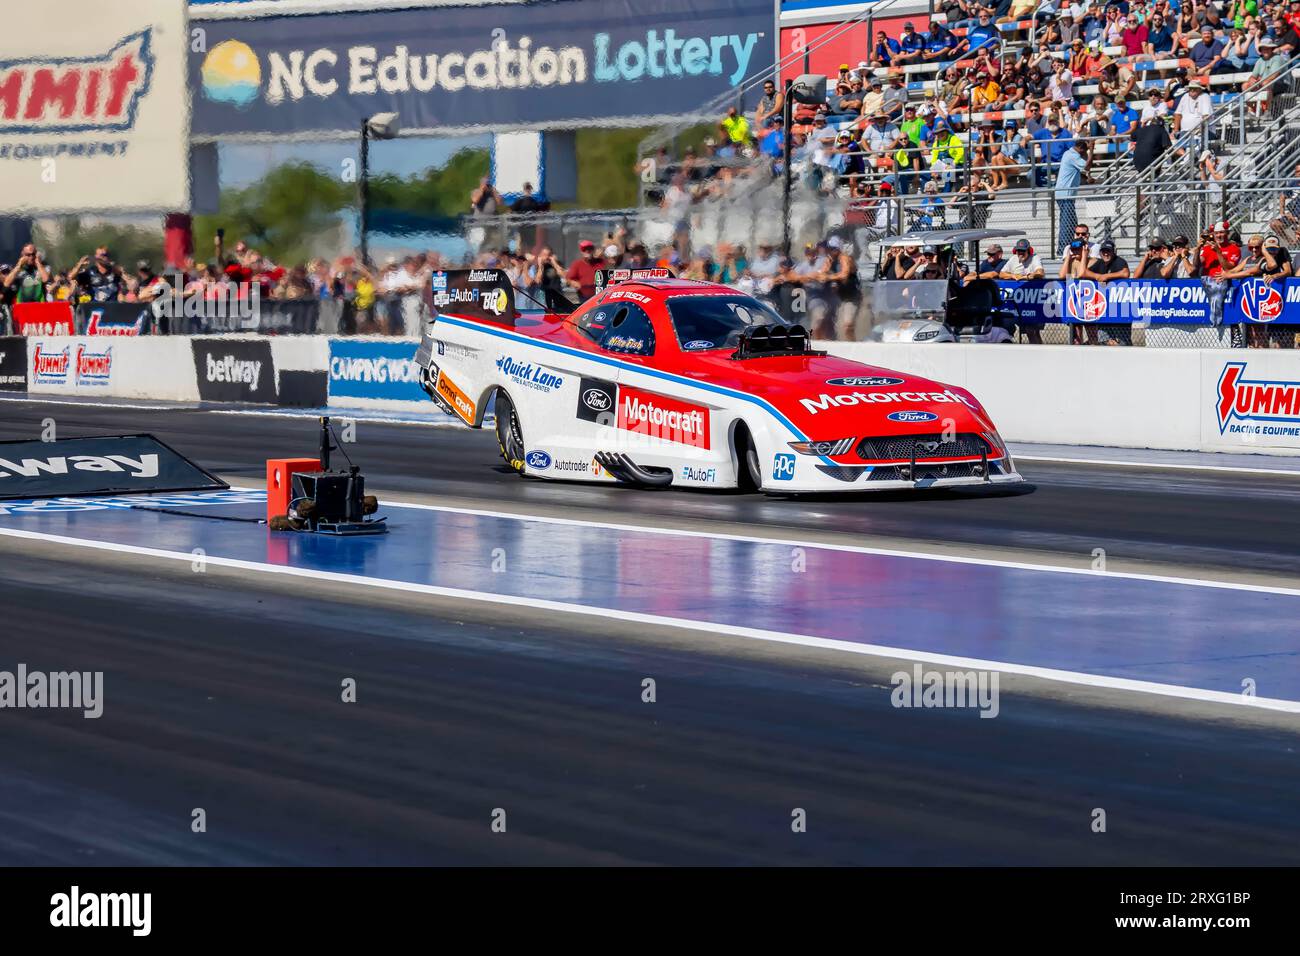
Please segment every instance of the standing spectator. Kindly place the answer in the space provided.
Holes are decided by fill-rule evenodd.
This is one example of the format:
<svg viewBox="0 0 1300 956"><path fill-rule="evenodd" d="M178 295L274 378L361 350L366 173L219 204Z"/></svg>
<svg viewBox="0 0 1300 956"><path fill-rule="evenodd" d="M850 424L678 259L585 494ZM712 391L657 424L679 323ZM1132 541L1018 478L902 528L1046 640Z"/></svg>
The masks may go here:
<svg viewBox="0 0 1300 956"><path fill-rule="evenodd" d="M1194 255L1195 274L1200 277L1207 296L1212 324L1218 326L1222 324L1224 305L1231 283L1223 277L1224 272L1232 269L1240 262L1242 254L1239 246L1231 241L1229 224L1225 221L1220 221L1202 235Z"/></svg>
<svg viewBox="0 0 1300 956"><path fill-rule="evenodd" d="M44 261L42 253L31 242L22 247L19 259L12 269L1 277L6 294L5 303L20 303L41 302L46 300L46 284L52 281L50 270Z"/></svg>
<svg viewBox="0 0 1300 956"><path fill-rule="evenodd" d="M835 304L833 323L833 335L841 341L854 341L858 313L861 305L861 285L855 259L836 236L827 240L828 262L826 269L826 279L830 294Z"/></svg>
<svg viewBox="0 0 1300 956"><path fill-rule="evenodd" d="M1160 268L1160 276L1164 279L1177 278L1181 279L1194 277L1196 270L1189 247L1190 243L1186 236L1178 235L1172 240L1170 254L1164 259Z"/></svg>
<svg viewBox="0 0 1300 956"><path fill-rule="evenodd" d="M492 184L489 177L483 177L479 185L472 193L470 199L470 208L473 215L485 217L495 215L505 205L500 195Z"/></svg>
<svg viewBox="0 0 1300 956"><path fill-rule="evenodd" d="M1176 144L1181 151L1193 145L1197 132L1209 117L1212 109L1209 97L1204 93L1204 88L1200 82L1194 81L1188 85L1186 94L1179 100L1174 112L1174 131L1177 135Z"/></svg>
<svg viewBox="0 0 1300 956"><path fill-rule="evenodd" d="M1087 180L1091 161L1091 144L1084 140L1079 140L1073 143L1073 148L1067 150L1061 160L1060 167L1057 173L1054 194L1058 212L1059 233L1062 237L1062 254L1065 247L1064 237L1071 234L1077 221L1075 202L1081 183Z"/></svg>
<svg viewBox="0 0 1300 956"><path fill-rule="evenodd" d="M526 272L530 290L541 296L547 310L553 312L568 312L572 306L563 295L564 281L564 270L561 262L554 254L552 248L548 246L542 248L539 252L528 264Z"/></svg>
<svg viewBox="0 0 1300 956"><path fill-rule="evenodd" d="M599 255L593 242L589 240L582 240L579 244L580 256L572 262L565 276L566 285L578 291L579 302L584 302L595 294L597 271L606 267L603 258Z"/></svg>
<svg viewBox="0 0 1300 956"><path fill-rule="evenodd" d="M79 302L114 302L120 299L126 284L121 268L114 262L107 247L102 246L96 249L93 258L82 257L72 271L72 277L74 284L74 299Z"/></svg>
<svg viewBox="0 0 1300 956"><path fill-rule="evenodd" d="M1158 279L1163 277L1163 268L1169 253L1165 243L1158 235L1150 240L1147 251L1139 263L1135 271L1135 279Z"/></svg>
<svg viewBox="0 0 1300 956"><path fill-rule="evenodd" d="M541 204L534 195L533 184L525 182L522 188L522 195L510 206L511 212L518 214L526 214L535 213L541 210Z"/></svg>

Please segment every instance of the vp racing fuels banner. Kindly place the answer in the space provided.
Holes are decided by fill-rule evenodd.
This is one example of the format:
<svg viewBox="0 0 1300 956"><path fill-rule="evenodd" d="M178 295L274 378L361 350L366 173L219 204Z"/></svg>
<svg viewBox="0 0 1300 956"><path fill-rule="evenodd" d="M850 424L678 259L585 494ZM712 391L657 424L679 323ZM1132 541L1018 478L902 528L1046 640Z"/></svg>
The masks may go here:
<svg viewBox="0 0 1300 956"><path fill-rule="evenodd" d="M188 207L188 110L186 86L186 5L178 0L113 0L96 4L80 0L43 0L39 4L12 2L3 4L6 21L0 31L0 191L9 214L127 210L180 210Z"/></svg>
<svg viewBox="0 0 1300 956"><path fill-rule="evenodd" d="M151 435L76 438L48 442L37 440L0 442L0 500L190 490L226 489L226 484Z"/></svg>
<svg viewBox="0 0 1300 956"><path fill-rule="evenodd" d="M1199 279L1145 280L1116 280L1104 283L1091 280L1040 280L1023 282L999 281L1008 307L1022 324L1055 323L1141 323L1155 325L1205 326L1214 324L1206 290ZM1223 311L1222 324L1300 324L1300 280L1290 279L1268 283L1259 278L1232 281Z"/></svg>
<svg viewBox="0 0 1300 956"><path fill-rule="evenodd" d="M340 133L356 136L361 118L395 110L404 129L445 132L448 127L548 129L633 117L663 117L689 114L774 64L773 5L767 0L570 0L481 6L378 10L203 21L204 48L189 55L194 137L211 141L231 134Z"/></svg>

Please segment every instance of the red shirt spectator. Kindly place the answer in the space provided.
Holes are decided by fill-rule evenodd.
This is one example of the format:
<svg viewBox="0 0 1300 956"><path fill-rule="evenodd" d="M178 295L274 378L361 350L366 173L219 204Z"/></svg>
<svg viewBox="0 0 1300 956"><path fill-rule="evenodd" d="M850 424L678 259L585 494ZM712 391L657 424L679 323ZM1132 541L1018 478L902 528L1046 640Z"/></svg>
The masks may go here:
<svg viewBox="0 0 1300 956"><path fill-rule="evenodd" d="M1121 41L1125 49L1125 55L1131 57L1142 54L1150 32L1146 24L1138 24L1135 17L1130 14L1127 22L1128 24L1121 34Z"/></svg>
<svg viewBox="0 0 1300 956"><path fill-rule="evenodd" d="M1199 250L1200 270L1202 274L1216 279L1227 269L1235 267L1241 259L1241 248L1230 240L1226 222L1215 223L1214 238L1218 244L1217 250L1213 243L1204 242Z"/></svg>
<svg viewBox="0 0 1300 956"><path fill-rule="evenodd" d="M583 302L595 295L596 288L596 272L605 267L604 259L596 254L594 243L588 240L583 240L578 244L582 255L573 261L568 270L565 277L567 281L578 289L580 298Z"/></svg>

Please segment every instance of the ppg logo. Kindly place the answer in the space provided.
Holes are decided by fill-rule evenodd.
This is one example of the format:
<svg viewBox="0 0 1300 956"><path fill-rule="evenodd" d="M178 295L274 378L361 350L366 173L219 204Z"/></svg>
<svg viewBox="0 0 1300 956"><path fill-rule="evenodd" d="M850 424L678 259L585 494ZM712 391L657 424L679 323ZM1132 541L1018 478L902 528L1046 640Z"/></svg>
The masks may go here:
<svg viewBox="0 0 1300 956"><path fill-rule="evenodd" d="M1078 280L1068 284L1066 299L1066 313L1069 318L1082 322L1094 322L1104 317L1107 310L1107 301L1104 293L1093 280Z"/></svg>
<svg viewBox="0 0 1300 956"><path fill-rule="evenodd" d="M1241 287L1240 308L1247 319L1257 322L1271 322L1281 317L1283 309L1283 298L1280 292L1270 284L1258 278L1252 278L1245 281Z"/></svg>
<svg viewBox="0 0 1300 956"><path fill-rule="evenodd" d="M774 456L773 470L772 475L773 480L781 481L790 480L794 477L796 459L794 454L781 453Z"/></svg>

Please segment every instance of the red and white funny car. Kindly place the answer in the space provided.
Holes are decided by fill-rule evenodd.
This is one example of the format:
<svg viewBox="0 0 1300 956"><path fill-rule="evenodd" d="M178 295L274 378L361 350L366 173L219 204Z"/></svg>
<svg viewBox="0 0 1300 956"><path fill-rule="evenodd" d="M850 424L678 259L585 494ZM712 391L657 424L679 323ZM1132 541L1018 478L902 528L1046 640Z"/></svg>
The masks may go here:
<svg viewBox="0 0 1300 956"><path fill-rule="evenodd" d="M843 492L1017 482L1021 479L991 419L975 397L964 389L827 355L812 348L803 327L787 325L771 307L723 285L673 278L664 270L610 273L607 284L571 314L519 313L505 273L488 269L434 274L434 304L439 313L428 326L417 354L424 388L443 409L480 428L490 401L495 398L495 427L503 458L522 476L658 486L737 488L775 493Z"/></svg>

